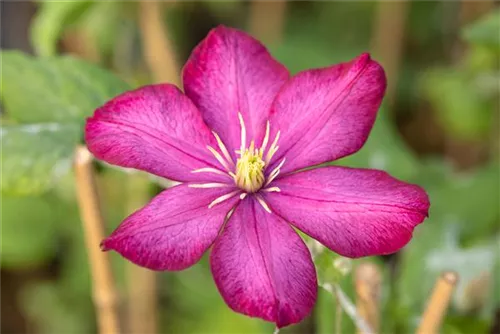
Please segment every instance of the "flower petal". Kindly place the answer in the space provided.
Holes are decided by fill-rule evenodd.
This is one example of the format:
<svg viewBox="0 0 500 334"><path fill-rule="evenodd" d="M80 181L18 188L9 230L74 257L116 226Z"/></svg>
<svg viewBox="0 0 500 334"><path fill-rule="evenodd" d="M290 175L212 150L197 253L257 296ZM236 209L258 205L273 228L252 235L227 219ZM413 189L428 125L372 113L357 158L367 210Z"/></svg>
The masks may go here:
<svg viewBox="0 0 500 334"><path fill-rule="evenodd" d="M349 257L356 257L385 254L396 252L410 241L414 227L426 218L430 204L426 192L418 186L402 182L381 171L362 169L355 169L332 166L305 171L290 175L275 181L272 185L280 188L281 192L264 194L265 199L273 211L338 254Z"/></svg>
<svg viewBox="0 0 500 334"><path fill-rule="evenodd" d="M230 179L217 174L197 173L192 173L192 170L209 166L220 168L216 161L205 146L210 145L217 147L216 142L193 103L173 85L163 84L142 87L136 90L127 92L115 98L96 110L94 116L88 119L85 130L86 141L90 151L98 158L115 165L143 170L159 176L179 181L221 180Z"/></svg>
<svg viewBox="0 0 500 334"><path fill-rule="evenodd" d="M280 148L273 160L275 166L285 155L287 162L281 169L282 173L293 171L306 167L337 159L355 152L360 149L366 140L375 120L377 112L384 95L386 84L385 74L381 66L370 58L369 54L364 54L349 63L344 63L327 68L310 70L302 72L293 77L282 89L278 95L272 107L270 118L272 139L277 130L281 130Z"/></svg>
<svg viewBox="0 0 500 334"><path fill-rule="evenodd" d="M214 189L205 189L191 188L187 185L180 185L164 191L143 208L129 216L101 245L104 250L114 250L135 264L154 270L182 270L196 263L217 237L227 214L239 199L236 197L223 202L209 209L208 205L216 198L232 190L218 188Z"/></svg>
<svg viewBox="0 0 500 334"><path fill-rule="evenodd" d="M234 150L239 148L241 143L240 134L241 129L238 117L238 111L242 114L247 130L247 145L252 138L259 144L265 132L265 126L272 102L281 86L288 80L289 76L287 69L273 58L261 43L245 33L234 29L220 26L210 31L208 35L193 51L183 70L183 82L186 95L190 97L200 110L206 123L217 132L235 157Z"/></svg>
<svg viewBox="0 0 500 334"><path fill-rule="evenodd" d="M260 205L251 197L242 201L229 220L220 238L215 242L211 256L211 263L214 279L222 296L228 305L237 312L274 322L280 327L299 322L310 313L317 296L317 285L315 269L313 265L310 253L302 240L286 222L273 214L266 213Z"/></svg>

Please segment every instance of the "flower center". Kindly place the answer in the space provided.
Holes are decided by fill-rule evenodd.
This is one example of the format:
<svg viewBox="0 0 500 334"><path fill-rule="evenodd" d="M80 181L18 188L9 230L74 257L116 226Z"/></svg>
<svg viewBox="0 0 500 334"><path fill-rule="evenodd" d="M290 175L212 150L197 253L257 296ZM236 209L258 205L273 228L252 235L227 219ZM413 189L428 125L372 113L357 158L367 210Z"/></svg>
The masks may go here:
<svg viewBox="0 0 500 334"><path fill-rule="evenodd" d="M242 115L238 113L241 129L241 144L240 149L234 152L239 155L235 164L229 152L217 133L212 132L217 141L219 151L209 145L207 147L225 171L216 168L208 167L193 170L192 173L212 173L226 176L232 178L235 184L240 189L234 190L215 199L209 204L209 208L235 196L239 195L240 199L244 199L249 193L253 195L258 202L263 206L266 211L271 212L263 197L257 192L279 192L280 188L268 185L279 175L281 168L285 162L285 158L266 176L266 168L279 147L277 145L280 135L280 131L277 131L275 139L268 148L270 133L270 125L269 120L266 125L266 132L260 148L255 148L255 142L252 140L249 147L246 146L246 129ZM206 188L233 187L229 183L205 183L197 184L191 183L188 187L197 188Z"/></svg>
<svg viewBox="0 0 500 334"><path fill-rule="evenodd" d="M261 188L265 181L264 170L266 164L262 158L263 153L262 150L256 149L254 147L254 141L252 141L250 147L244 150L241 154L239 159L237 160L235 177L234 177L236 185L240 188L248 192L253 193Z"/></svg>

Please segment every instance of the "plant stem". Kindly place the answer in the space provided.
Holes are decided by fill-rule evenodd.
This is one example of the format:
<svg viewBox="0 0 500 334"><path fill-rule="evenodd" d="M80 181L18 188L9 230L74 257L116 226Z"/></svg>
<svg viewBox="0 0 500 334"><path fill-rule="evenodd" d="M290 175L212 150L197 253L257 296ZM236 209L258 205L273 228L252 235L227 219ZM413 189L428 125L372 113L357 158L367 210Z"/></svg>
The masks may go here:
<svg viewBox="0 0 500 334"><path fill-rule="evenodd" d="M335 318L335 334L341 334L342 330L342 308L340 304L340 302L337 297L336 299L336 303Z"/></svg>
<svg viewBox="0 0 500 334"><path fill-rule="evenodd" d="M95 305L97 316L99 333L104 334L112 334L119 333L118 306L118 300L116 290L109 259L107 255L100 250L99 245L104 238L104 225L102 213L99 202L93 168L92 163L92 154L83 146L78 146L75 152L74 168L76 181L77 196L84 233L89 262L91 271L92 279L93 300Z"/></svg>
<svg viewBox="0 0 500 334"><path fill-rule="evenodd" d="M455 286L458 280L457 274L453 272L445 272L438 278L431 296L428 302L427 307L423 315L419 326L416 332L418 334L434 334L439 332L440 326L449 304Z"/></svg>
<svg viewBox="0 0 500 334"><path fill-rule="evenodd" d="M460 3L460 8L459 19L462 27L474 21L487 13L492 11L495 7L495 1L491 0L472 1L468 0L462 0Z"/></svg>
<svg viewBox="0 0 500 334"><path fill-rule="evenodd" d="M377 334L379 327L379 309L381 290L382 277L379 269L375 264L369 263L361 263L356 269L354 274L356 295L356 304L359 315L366 320L370 328ZM358 333L364 333L362 330L358 329Z"/></svg>
<svg viewBox="0 0 500 334"><path fill-rule="evenodd" d="M358 329L362 330L366 334L372 334L374 333L363 317L361 317L358 311L355 306L345 293L342 291L341 287L337 284L324 283L320 285L320 286L327 291L333 295L334 295L337 300L345 313L350 317Z"/></svg>
<svg viewBox="0 0 500 334"><path fill-rule="evenodd" d="M164 4L159 1L140 1L139 6L139 22L143 45L144 57L154 82L166 82L175 84L181 89L180 71L172 43L169 37L162 17ZM129 329L132 333L149 334L157 332L158 313L157 306L157 277L156 273L129 263L127 267L128 285L128 311ZM130 212L135 211L149 200L149 182L140 175L132 175L129 180L129 202L126 209Z"/></svg>
<svg viewBox="0 0 500 334"><path fill-rule="evenodd" d="M128 306L127 311L128 329L128 333L146 334L158 333L157 326L158 317L157 302L157 277L156 273L131 263L127 263L126 269L128 293ZM126 204L127 214L130 214L146 204L150 198L150 181L146 176L141 173L135 173L128 176L127 206Z"/></svg>
<svg viewBox="0 0 500 334"><path fill-rule="evenodd" d="M372 43L371 48L374 55L380 61L384 68L387 76L387 88L386 97L389 107L392 107L395 100L395 96L400 65L403 48L405 27L408 9L410 5L410 1L406 0L398 1L378 1L374 23L374 34L372 38Z"/></svg>
<svg viewBox="0 0 500 334"><path fill-rule="evenodd" d="M172 42L169 37L162 18L163 10L162 1L139 1L139 19L140 31L142 39L144 57L152 76L153 80L158 83L165 82L171 83L181 87L180 73ZM165 3L167 6L172 4Z"/></svg>
<svg viewBox="0 0 500 334"><path fill-rule="evenodd" d="M281 42L283 38L284 25L286 10L286 1L283 0L279 1L265 1L253 0L251 4L249 22L249 30L253 36L267 44L276 44Z"/></svg>

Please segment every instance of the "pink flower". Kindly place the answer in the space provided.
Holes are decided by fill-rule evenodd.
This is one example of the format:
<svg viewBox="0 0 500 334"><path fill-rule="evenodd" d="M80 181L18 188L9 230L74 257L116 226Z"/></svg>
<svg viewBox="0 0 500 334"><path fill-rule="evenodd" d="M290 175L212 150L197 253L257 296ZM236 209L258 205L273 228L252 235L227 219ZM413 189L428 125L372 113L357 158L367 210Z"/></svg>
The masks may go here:
<svg viewBox="0 0 500 334"><path fill-rule="evenodd" d="M299 322L310 313L317 296L317 279L310 253L293 226L316 239L333 251L347 257L355 257L394 253L410 241L414 227L427 217L429 202L426 193L417 186L402 182L381 171L330 166L307 170L303 169L356 153L363 146L373 125L385 91L386 81L383 68L366 53L351 61L326 68L305 71L291 77L285 67L272 58L264 46L243 32L222 26L215 29L196 47L183 70L184 94L171 84L147 86L122 94L95 111L86 126L86 143L96 157L115 165L134 168L184 183L162 192L147 205L130 216L102 244L104 250L114 250L135 264L155 270L182 270L198 262L206 250L213 245L210 258L214 280L225 302L237 312L275 322L278 327Z"/></svg>

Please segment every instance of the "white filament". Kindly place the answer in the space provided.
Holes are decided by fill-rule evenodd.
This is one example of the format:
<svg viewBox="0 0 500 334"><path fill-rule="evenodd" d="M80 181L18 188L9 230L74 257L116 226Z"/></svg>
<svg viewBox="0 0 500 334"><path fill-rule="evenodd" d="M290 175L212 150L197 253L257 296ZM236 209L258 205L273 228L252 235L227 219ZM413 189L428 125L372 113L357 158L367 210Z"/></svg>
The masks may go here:
<svg viewBox="0 0 500 334"><path fill-rule="evenodd" d="M240 152L240 156L242 156L245 151L246 143L246 130L243 118L241 113L238 113L241 129L241 141Z"/></svg>
<svg viewBox="0 0 500 334"><path fill-rule="evenodd" d="M203 184L189 184L188 186L192 188L219 188L228 187L232 187L232 185L223 183L205 183Z"/></svg>
<svg viewBox="0 0 500 334"><path fill-rule="evenodd" d="M221 175L228 176L228 174L221 171L221 170L215 168L205 167L207 168L202 168L191 171L191 173L212 173Z"/></svg>
<svg viewBox="0 0 500 334"><path fill-rule="evenodd" d="M215 149L210 146L207 146L207 148L215 157L224 168L229 171L230 169L229 165L228 164L224 159Z"/></svg>
<svg viewBox="0 0 500 334"><path fill-rule="evenodd" d="M266 188L261 191L265 192L281 192L281 189L278 187L269 187L271 188Z"/></svg>
<svg viewBox="0 0 500 334"><path fill-rule="evenodd" d="M223 154L226 160L233 166L234 166L234 162L229 153L226 147L216 132L212 131L213 134L218 144L219 148Z"/></svg>
<svg viewBox="0 0 500 334"><path fill-rule="evenodd" d="M233 197L241 192L241 190L237 190L224 195L217 198L209 204L208 208L212 208L215 205Z"/></svg>
<svg viewBox="0 0 500 334"><path fill-rule="evenodd" d="M271 213L271 211L269 207L262 197L260 195L256 194L255 193L255 197L257 200L265 210L269 213Z"/></svg>

